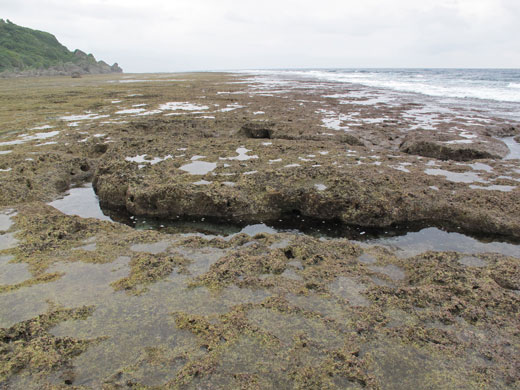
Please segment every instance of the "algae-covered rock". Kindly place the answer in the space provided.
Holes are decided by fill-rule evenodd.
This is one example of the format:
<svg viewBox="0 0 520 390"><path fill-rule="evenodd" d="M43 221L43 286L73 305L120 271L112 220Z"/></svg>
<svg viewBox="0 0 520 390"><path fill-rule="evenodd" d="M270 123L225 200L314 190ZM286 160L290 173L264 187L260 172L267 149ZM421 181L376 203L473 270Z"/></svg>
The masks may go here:
<svg viewBox="0 0 520 390"><path fill-rule="evenodd" d="M472 160L489 158L493 159L502 158L506 156L508 152L507 148L498 140L488 137L484 140L480 140L475 141L467 138L455 139L441 135L436 135L431 132L414 132L406 137L400 146L400 150L405 153L434 158L441 160L468 161Z"/></svg>
<svg viewBox="0 0 520 390"><path fill-rule="evenodd" d="M155 164L144 163L137 167L134 162L122 161L121 153L132 156L138 150L130 144L121 144L118 149L104 155L94 178L94 186L102 204L108 208L125 209L133 215L172 219L182 217L213 218L243 223L254 223L290 219L297 215L319 221L326 220L368 227L384 227L417 223L462 227L466 230L520 236L518 191L497 191L485 190L485 186L471 188L473 179L478 183L488 183L481 175L489 175L485 172L465 174L472 179L461 183L450 182L449 170L432 170L422 162L406 162L380 159L365 163L338 150L338 145L316 143L312 155L306 151L309 147L306 142L273 140L266 145L252 140L241 144L219 138L191 140L191 151ZM161 145L152 140L142 152L166 157L175 146ZM436 192L429 188L445 171L446 178ZM197 164L212 165L209 169L190 174L188 170ZM247 149L249 154L236 154L241 149ZM465 168L449 165L450 169L460 170ZM474 171L470 166L464 170Z"/></svg>
<svg viewBox="0 0 520 390"><path fill-rule="evenodd" d="M472 113L432 112L435 108L403 97L389 102L376 91L361 86L301 80L284 87L264 85L259 77L214 74L140 75L140 80L107 76L33 80L22 88L13 80L2 80L0 160L0 204L8 208L0 213L0 268L25 272L0 287L0 388L275 389L514 389L519 387L519 265L515 251L520 233L519 171L513 160L501 159L506 147L493 136L514 136L507 121ZM62 213L45 203L72 186L91 180L105 212L101 220ZM462 235L470 231L486 234L478 240ZM90 200L97 203L96 193L89 192ZM350 230L356 243L345 237Z"/></svg>
<svg viewBox="0 0 520 390"><path fill-rule="evenodd" d="M51 371L70 369L72 358L84 352L92 341L82 340L76 340L72 338L58 338L48 332L50 328L62 321L87 318L92 312L92 308L85 307L78 309L57 309L33 319L19 323L7 329L0 328L0 375L0 385L9 386L10 379L15 375L28 376L32 377L32 381L37 381L39 377L47 376Z"/></svg>

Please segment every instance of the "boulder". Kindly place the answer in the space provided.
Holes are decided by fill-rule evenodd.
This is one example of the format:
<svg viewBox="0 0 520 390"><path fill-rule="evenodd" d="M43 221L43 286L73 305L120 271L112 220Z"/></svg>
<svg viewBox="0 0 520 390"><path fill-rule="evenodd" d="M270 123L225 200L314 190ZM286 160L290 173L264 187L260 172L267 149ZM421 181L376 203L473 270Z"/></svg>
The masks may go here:
<svg viewBox="0 0 520 390"><path fill-rule="evenodd" d="M459 139L449 138L445 135L437 135L430 131L419 131L408 134L400 145L400 151L408 154L434 158L441 160L468 161L477 159L494 158L502 158L506 156L508 152L508 148L499 140L490 137L482 136L478 136L474 139Z"/></svg>

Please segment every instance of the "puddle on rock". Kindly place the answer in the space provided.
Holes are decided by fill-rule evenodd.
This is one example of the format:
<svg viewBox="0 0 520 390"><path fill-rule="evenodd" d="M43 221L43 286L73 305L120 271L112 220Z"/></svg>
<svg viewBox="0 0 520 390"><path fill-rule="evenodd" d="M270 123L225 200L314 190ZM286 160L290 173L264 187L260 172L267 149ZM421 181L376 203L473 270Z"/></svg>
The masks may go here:
<svg viewBox="0 0 520 390"><path fill-rule="evenodd" d="M252 159L258 159L258 155L248 155L248 153L252 151L248 149L243 147L241 147L236 149L237 156L230 157L224 158L219 158L222 160L231 160L246 161Z"/></svg>
<svg viewBox="0 0 520 390"><path fill-rule="evenodd" d="M450 232L446 232L437 228L426 228L416 232L411 232L402 236L387 238L381 238L364 242L358 242L363 246L367 246L367 244L384 246L397 251L396 254L401 257L411 257L427 251L454 251L468 254L489 252L492 253L498 253L509 256L520 258L520 245L496 241L491 241L487 242L478 240L460 233Z"/></svg>
<svg viewBox="0 0 520 390"><path fill-rule="evenodd" d="M195 356L199 348L196 338L191 332L177 329L172 312L181 312L198 315L213 316L228 312L235 304L258 303L270 295L267 291L246 289L230 286L217 292L213 292L204 287L188 287L193 275L181 275L175 272L164 280L154 283L139 295L134 295L121 291L115 291L110 284L128 276L130 257L121 256L112 263L102 264L76 263L58 263L47 271L63 273L62 277L55 281L26 287L1 294L0 309L0 327L5 328L44 313L53 305L68 307L95 306L94 312L86 320L69 320L60 323L49 331L57 337L73 337L79 339L100 339L85 352L73 359L74 385L82 385L97 388L108 378L130 366L139 368L131 369L132 379L140 383L143 378L135 377L140 372L147 376L151 369L155 377L146 379L150 385L160 385L180 368L178 360L173 359L168 370L156 370L146 362L146 355L151 348L164 348L170 353L175 350L178 356ZM186 250L184 254L194 262L189 269L195 274L205 271L218 254L200 253L198 257ZM12 259L5 257L2 262ZM214 259L208 259L212 254Z"/></svg>
<svg viewBox="0 0 520 390"><path fill-rule="evenodd" d="M384 266L370 266L369 269L375 272L386 275L387 276L394 281L403 280L406 276L404 272L400 267L393 265L388 265Z"/></svg>
<svg viewBox="0 0 520 390"><path fill-rule="evenodd" d="M15 233L8 233L4 234L0 234L0 251L2 250L11 249L17 246L18 242L18 241L15 237Z"/></svg>
<svg viewBox="0 0 520 390"><path fill-rule="evenodd" d="M304 384L299 383L296 373L311 369L325 362L326 356L317 349L308 345L292 351L282 346L269 345L262 338L255 335L249 335L240 337L228 345L219 357L218 364L207 376L195 378L189 389L208 389L221 390L250 388L276 390L289 390L297 388L310 388ZM357 390L363 389L360 384L349 381L347 377L339 375L334 375L326 389ZM244 384L248 379L253 379L253 388ZM306 378L303 374L300 379ZM315 386L311 388L322 388Z"/></svg>
<svg viewBox="0 0 520 390"><path fill-rule="evenodd" d="M73 248L73 250L78 250L91 251L96 251L97 247L97 244L95 243L91 243L80 247Z"/></svg>
<svg viewBox="0 0 520 390"><path fill-rule="evenodd" d="M483 267L487 266L487 262L486 261L473 256L466 256L459 259L459 263L465 266L470 267Z"/></svg>
<svg viewBox="0 0 520 390"><path fill-rule="evenodd" d="M101 220L111 221L111 218L104 214L99 205L99 200L92 187L92 184L87 184L81 187L72 188L61 198L48 203L65 214L72 215L77 215L84 218L95 218Z"/></svg>
<svg viewBox="0 0 520 390"><path fill-rule="evenodd" d="M217 166L217 164L203 161L194 161L192 162L184 165L179 168L179 169L187 172L192 175L205 175L208 173L213 171Z"/></svg>
<svg viewBox="0 0 520 390"><path fill-rule="evenodd" d="M424 172L428 175L441 176L445 176L446 180L457 183L472 183L476 182L483 183L488 183L481 178L478 173L472 172L453 172L441 169L426 169Z"/></svg>
<svg viewBox="0 0 520 390"><path fill-rule="evenodd" d="M377 259L373 256L365 253L363 254L357 258L357 260L365 264L373 264L377 262Z"/></svg>
<svg viewBox="0 0 520 390"><path fill-rule="evenodd" d="M281 276L288 279L300 281L304 279L293 269L287 268L289 269L285 269Z"/></svg>
<svg viewBox="0 0 520 390"><path fill-rule="evenodd" d="M198 276L203 274L209 271L210 267L227 253L225 250L210 247L193 249L192 248L176 247L175 252L179 254L183 257L192 261L187 267L190 274L194 276Z"/></svg>
<svg viewBox="0 0 520 390"><path fill-rule="evenodd" d="M341 348L341 338L338 333L328 328L321 322L317 320L307 318L298 314L284 313L266 308L250 310L247 316L250 322L265 331L273 335L285 345L290 346L295 342L298 336L303 336L320 346L321 348L332 349Z"/></svg>
<svg viewBox="0 0 520 390"><path fill-rule="evenodd" d="M206 378L196 379L193 388L196 389L217 389L224 390L241 388L240 377L245 375L250 376L255 375L258 379L258 388L267 389L288 389L292 388L290 379L284 374L283 367L287 367L286 353L285 348L270 346L266 345L261 338L250 336L242 336L225 350L219 360L217 368Z"/></svg>
<svg viewBox="0 0 520 390"><path fill-rule="evenodd" d="M0 231L5 231L9 230L14 223L12 220L12 217L17 214L12 210L4 210L4 211L0 213Z"/></svg>
<svg viewBox="0 0 520 390"><path fill-rule="evenodd" d="M485 186L473 185L468 186L472 189L477 189L493 191L510 192L518 187L515 186L503 185L493 185Z"/></svg>
<svg viewBox="0 0 520 390"><path fill-rule="evenodd" d="M93 315L85 320L63 322L51 330L54 335L62 337L68 336L83 339L90 339L100 337L108 337L103 342L89 349L73 361L78 384L94 384L129 365L135 364L138 358L148 348L156 346L170 349L179 349L179 353L187 353L186 349L198 347L195 337L188 331L177 329L172 312L181 312L200 315L213 315L225 313L234 305L244 303L256 303L262 301L268 295L263 292L229 287L218 293L213 293L203 287L191 289L187 287L188 278L174 273L169 279L150 286L149 291L137 296L130 296L122 292L112 293L110 298L98 304Z"/></svg>
<svg viewBox="0 0 520 390"><path fill-rule="evenodd" d="M448 389L473 390L482 386L482 380L475 376L470 375L472 362L463 359L449 358L444 354L429 351L425 348L420 349L414 346L406 345L397 341L385 340L368 345L362 355L369 362L370 372L376 377L380 390L411 390L422 389L441 390ZM492 383L489 388L504 388L501 386L494 387Z"/></svg>
<svg viewBox="0 0 520 390"><path fill-rule="evenodd" d="M340 276L333 282L329 285L329 289L331 293L341 298L348 300L352 306L370 306L370 301L361 294L368 288L363 284L350 277Z"/></svg>
<svg viewBox="0 0 520 390"><path fill-rule="evenodd" d="M506 137L508 138L503 138L502 141L506 144L509 149L509 154L503 159L507 160L516 159L520 159L520 145L519 143L515 141L514 137Z"/></svg>
<svg viewBox="0 0 520 390"><path fill-rule="evenodd" d="M289 261L287 264L299 270L303 270L304 268L302 264L299 260L292 260L294 261Z"/></svg>
<svg viewBox="0 0 520 390"><path fill-rule="evenodd" d="M135 244L131 246L130 245L130 250L134 251L135 252L140 252L154 254L158 254L166 251L171 244L171 241L167 240L163 240L165 241L161 241L153 243L147 243Z"/></svg>
<svg viewBox="0 0 520 390"><path fill-rule="evenodd" d="M317 313L328 319L334 320L343 330L350 330L353 326L354 321L358 316L351 313L352 307L347 307L347 306L327 297L322 296L318 294L312 293L305 295L297 295L289 293L286 298L291 305L307 311Z"/></svg>
<svg viewBox="0 0 520 390"><path fill-rule="evenodd" d="M14 285L22 282L31 278L32 276L28 269L27 264L21 263L8 263L15 257L9 255L7 256L0 256L0 285Z"/></svg>
<svg viewBox="0 0 520 390"><path fill-rule="evenodd" d="M127 275L129 271L127 264L131 260L127 257L122 257L110 264L59 263L48 270L49 273L59 272L65 274L59 279L50 283L38 284L2 294L2 302L0 306L0 327L9 327L18 322L32 318L47 311L50 302L69 307L77 307L85 305L92 305L102 301L115 291L109 284Z"/></svg>
<svg viewBox="0 0 520 390"><path fill-rule="evenodd" d="M284 239L280 241L278 241L270 245L270 249L281 249L285 248L289 245L291 241L288 239Z"/></svg>

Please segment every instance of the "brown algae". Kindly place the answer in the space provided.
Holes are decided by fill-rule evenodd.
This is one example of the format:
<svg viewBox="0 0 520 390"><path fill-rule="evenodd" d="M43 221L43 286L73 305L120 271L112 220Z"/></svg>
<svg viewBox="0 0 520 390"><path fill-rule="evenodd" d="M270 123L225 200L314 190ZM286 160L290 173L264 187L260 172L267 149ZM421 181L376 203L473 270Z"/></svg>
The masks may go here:
<svg viewBox="0 0 520 390"><path fill-rule="evenodd" d="M494 119L487 129L448 117L479 139L466 150L454 141L447 124L435 132L401 131L411 104L358 105L356 99L339 103L328 95L342 92L336 85L299 83L298 87L273 96L261 96L263 85L246 77L211 73L148 77L162 82L119 83L120 75L84 77L73 82L60 78L25 80L1 80L0 115L3 124L0 150L0 256L0 389L356 389L517 389L520 383L520 283L519 246L514 242L476 240L458 232L469 231L501 235L502 239L519 238L519 173L512 161L479 157L504 154L504 144L493 138L504 124ZM323 102L342 116L359 110L373 119L348 133L324 128ZM419 228L396 237L373 237L371 226L393 233L392 223L406 225L418 221ZM476 179L486 190L425 173L428 168ZM334 219L358 226L353 241L333 235ZM181 221L186 216L199 224L162 225L161 217ZM312 236L302 233L309 216L319 217ZM225 227L208 220L209 215L234 223ZM285 218L299 224L277 228L274 223ZM181 108L205 107L202 114ZM262 111L269 122L257 121L257 113ZM389 118L384 124L376 120L383 113ZM453 226L443 220L452 211ZM206 168L190 174L185 167ZM128 107L144 104L147 108L136 111ZM124 213L127 225L115 223Z"/></svg>

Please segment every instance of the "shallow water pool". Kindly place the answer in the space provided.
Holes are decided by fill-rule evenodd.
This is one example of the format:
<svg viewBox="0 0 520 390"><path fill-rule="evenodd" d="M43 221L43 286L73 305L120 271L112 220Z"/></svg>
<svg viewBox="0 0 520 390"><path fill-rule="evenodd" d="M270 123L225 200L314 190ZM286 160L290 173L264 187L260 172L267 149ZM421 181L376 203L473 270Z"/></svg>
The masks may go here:
<svg viewBox="0 0 520 390"><path fill-rule="evenodd" d="M459 231L448 231L437 227L423 226L413 226L391 227L383 229L371 229L362 227L309 219L301 216L289 216L274 223L239 224L207 218L193 219L162 220L151 218L134 216L109 210L104 210L100 207L98 198L90 184L80 187L71 189L61 198L48 204L67 214L88 218L94 218L127 224L139 230L157 230L172 234L198 235L210 239L216 237L229 239L235 235L242 233L252 236L262 233L274 234L279 233L310 234L324 239L342 237L368 245L379 245L397 249L399 254L405 257L415 255L429 250L436 251L454 251L464 253L492 252L520 258L520 242L510 242L504 237L481 236L474 237Z"/></svg>

